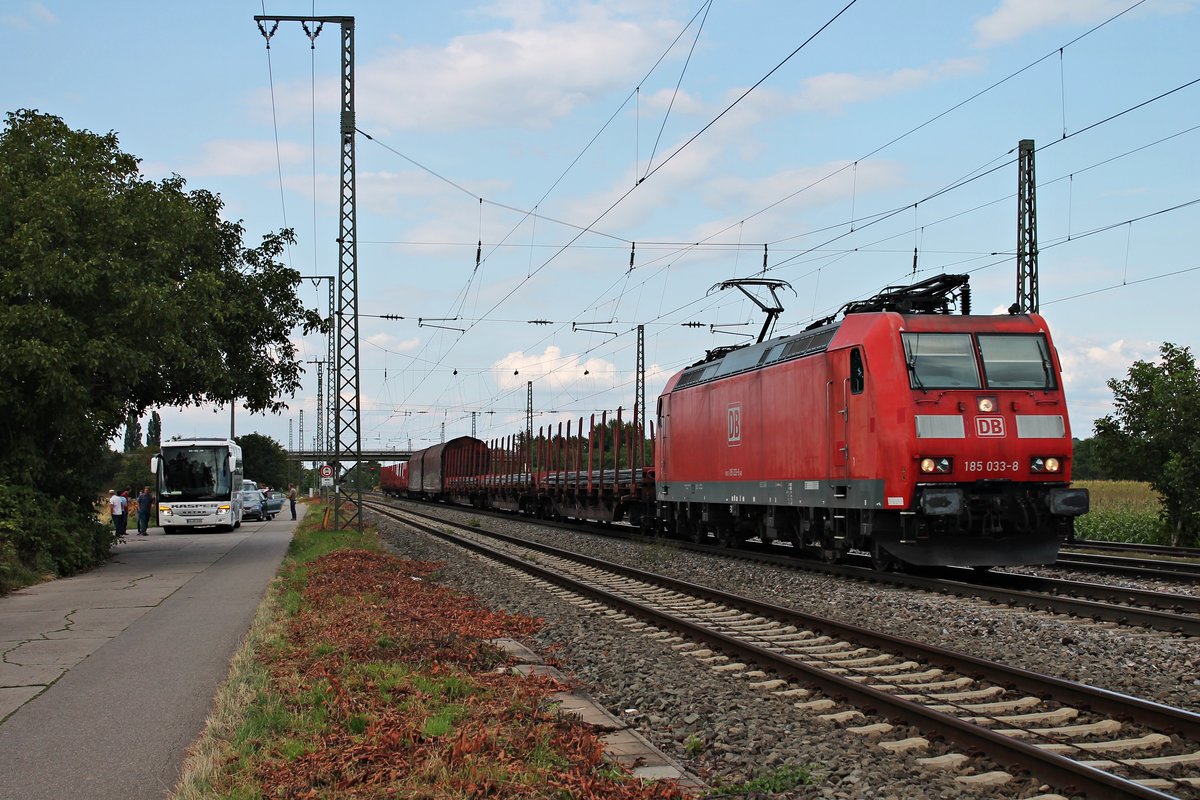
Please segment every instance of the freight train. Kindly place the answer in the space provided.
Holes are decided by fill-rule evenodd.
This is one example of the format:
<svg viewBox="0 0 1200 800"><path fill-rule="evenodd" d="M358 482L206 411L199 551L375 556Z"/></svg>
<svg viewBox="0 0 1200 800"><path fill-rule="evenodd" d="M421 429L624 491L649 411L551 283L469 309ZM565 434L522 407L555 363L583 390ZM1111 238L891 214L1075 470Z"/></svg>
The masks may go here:
<svg viewBox="0 0 1200 800"><path fill-rule="evenodd" d="M1074 518L1088 510L1088 491L1071 487L1072 440L1059 360L1045 322L1039 314L972 315L966 276L942 275L909 286L888 288L797 334L714 351L670 378L656 403L657 437L650 425L651 458L645 455L642 432L620 424L567 428L487 443L465 436L414 454L410 463L385 468L382 489L390 493L521 511L539 516L629 522L652 534L739 546L747 541L789 543L799 552L836 562L855 550L869 554L878 569L947 564L981 567L1054 563L1060 543L1072 535Z"/></svg>

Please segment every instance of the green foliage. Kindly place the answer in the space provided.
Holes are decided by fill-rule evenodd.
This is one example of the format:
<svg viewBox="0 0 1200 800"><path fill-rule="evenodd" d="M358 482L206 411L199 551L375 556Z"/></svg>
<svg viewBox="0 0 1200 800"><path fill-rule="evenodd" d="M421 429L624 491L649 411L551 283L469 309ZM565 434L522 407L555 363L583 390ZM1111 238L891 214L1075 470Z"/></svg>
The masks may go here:
<svg viewBox="0 0 1200 800"><path fill-rule="evenodd" d="M295 297L301 275L277 260L293 237L289 230L266 236L256 248L243 248L241 224L222 219L220 197L203 190L185 191L185 180L177 175L158 182L142 179L135 156L120 151L116 135L74 130L56 116L25 110L8 114L0 138L0 338L6 345L0 364L0 484L43 488L61 496L82 513L89 513L98 489L97 466L106 462L107 443L127 421L151 407L237 401L253 411L284 409L283 397L299 389L301 369L290 336L295 328L324 330L328 324ZM78 554L94 552L89 534L63 554L57 533L45 547L64 568L78 569Z"/></svg>
<svg viewBox="0 0 1200 800"><path fill-rule="evenodd" d="M0 462L7 482L35 486L55 485L80 502L96 488L80 481L78 465L95 456L128 418L153 406L238 401L254 411L283 409L280 397L299 388L300 367L289 334L301 324L307 331L324 325L315 312L304 309L294 293L301 276L276 260L292 237L290 232L268 235L256 249L243 249L241 225L221 219L220 197L203 190L188 191L179 175L157 182L141 179L136 158L119 150L117 136L72 130L60 118L31 111L10 113L0 141L0 327L7 353L0 363Z"/></svg>
<svg viewBox="0 0 1200 800"><path fill-rule="evenodd" d="M143 447L136 451L117 454L113 454L114 460L114 466L109 479L105 481L106 487L120 491L126 488L139 492L145 486L150 486L152 491L156 491L155 482L155 477L149 468L150 460L157 452L157 448Z"/></svg>
<svg viewBox="0 0 1200 800"><path fill-rule="evenodd" d="M91 516L80 512L74 504L61 497L52 497L28 487L14 486L0 486L0 595L35 582L43 576L60 576L73 574L89 567L106 557L113 542L114 533Z"/></svg>
<svg viewBox="0 0 1200 800"><path fill-rule="evenodd" d="M1072 448L1072 475L1073 481L1090 480L1103 480L1110 477L1099 460L1096 454L1097 447L1095 438L1087 439L1073 439Z"/></svg>
<svg viewBox="0 0 1200 800"><path fill-rule="evenodd" d="M1170 535L1159 514L1160 498L1145 482L1121 481L1075 481L1072 485L1088 489L1090 496L1090 512L1076 519L1075 534L1077 539L1108 541L1144 544L1168 544Z"/></svg>
<svg viewBox="0 0 1200 800"><path fill-rule="evenodd" d="M695 757L704 751L704 743L703 739L695 734L690 734L684 742L684 751L690 757Z"/></svg>
<svg viewBox="0 0 1200 800"><path fill-rule="evenodd" d="M125 425L124 452L129 453L139 450L142 446L142 432L140 420L137 414L130 412L127 417Z"/></svg>
<svg viewBox="0 0 1200 800"><path fill-rule="evenodd" d="M267 486L285 492L288 484L288 461L286 452L280 444L268 436L256 432L235 438L235 440L243 449L244 477L256 481L260 487Z"/></svg>
<svg viewBox="0 0 1200 800"><path fill-rule="evenodd" d="M1127 379L1107 381L1114 394L1115 412L1096 421L1096 455L1113 477L1147 481L1161 496L1160 514L1171 530L1173 543L1195 542L1200 534L1200 495L1194 490L1200 483L1200 371L1189 349L1168 342L1161 346L1159 363L1137 361L1130 367Z"/></svg>
<svg viewBox="0 0 1200 800"><path fill-rule="evenodd" d="M712 796L759 795L765 793L777 793L790 791L812 783L814 779L812 771L809 767L797 765L784 765L768 773L756 777L742 784L732 785L719 785L713 790Z"/></svg>
<svg viewBox="0 0 1200 800"><path fill-rule="evenodd" d="M161 442L162 426L161 417L157 411L152 411L150 420L147 426L146 439L146 443L147 447L156 448L161 446Z"/></svg>

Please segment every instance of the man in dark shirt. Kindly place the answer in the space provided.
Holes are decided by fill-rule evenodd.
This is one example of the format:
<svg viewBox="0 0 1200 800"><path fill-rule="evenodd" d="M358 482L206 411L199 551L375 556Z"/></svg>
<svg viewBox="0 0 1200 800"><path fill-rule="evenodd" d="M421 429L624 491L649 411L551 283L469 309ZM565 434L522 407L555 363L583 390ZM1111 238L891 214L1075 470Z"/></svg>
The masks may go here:
<svg viewBox="0 0 1200 800"><path fill-rule="evenodd" d="M150 491L150 487L146 485L136 499L138 512L137 520L139 536L148 536L148 527L150 514L154 503L154 496Z"/></svg>

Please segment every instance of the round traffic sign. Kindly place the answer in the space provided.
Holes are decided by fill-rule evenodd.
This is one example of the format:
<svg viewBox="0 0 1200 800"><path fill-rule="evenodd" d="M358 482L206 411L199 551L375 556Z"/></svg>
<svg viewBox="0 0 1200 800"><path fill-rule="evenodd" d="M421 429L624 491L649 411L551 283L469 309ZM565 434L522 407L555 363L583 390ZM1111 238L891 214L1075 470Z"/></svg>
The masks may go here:
<svg viewBox="0 0 1200 800"><path fill-rule="evenodd" d="M320 476L323 477L328 478L333 476L333 466L328 464L320 466Z"/></svg>

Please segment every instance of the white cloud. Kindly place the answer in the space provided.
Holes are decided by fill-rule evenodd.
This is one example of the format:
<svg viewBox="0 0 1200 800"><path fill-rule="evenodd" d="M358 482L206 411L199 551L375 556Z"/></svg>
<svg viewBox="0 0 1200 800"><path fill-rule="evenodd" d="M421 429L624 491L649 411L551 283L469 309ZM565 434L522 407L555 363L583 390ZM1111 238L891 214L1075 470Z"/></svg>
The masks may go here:
<svg viewBox="0 0 1200 800"><path fill-rule="evenodd" d="M713 111L710 107L681 88L677 93L674 89L664 88L653 93L642 95L640 101L641 111L648 111L665 112L669 109L672 114L699 114Z"/></svg>
<svg viewBox="0 0 1200 800"><path fill-rule="evenodd" d="M939 64L922 67L910 67L875 74L828 73L806 79L798 93L789 101L793 108L800 111L835 113L850 105L906 92L955 76L978 70L981 66L976 59L952 59Z"/></svg>
<svg viewBox="0 0 1200 800"><path fill-rule="evenodd" d="M45 22L50 23L58 23L58 17L41 3L33 3L30 7L30 13Z"/></svg>
<svg viewBox="0 0 1200 800"><path fill-rule="evenodd" d="M180 173L189 176L249 176L276 172L280 161L285 165L299 163L311 159L311 149L307 146L289 142L280 142L277 149L274 141L225 139L206 142L203 146L203 153L197 162L182 169Z"/></svg>
<svg viewBox="0 0 1200 800"><path fill-rule="evenodd" d="M1050 27L1090 24L1100 22L1129 7L1127 0L1003 0L998 8L975 24L978 46L987 47L1011 41L1038 30ZM1142 13L1173 14L1189 12L1193 6L1190 0L1181 2L1162 2L1138 10Z"/></svg>
<svg viewBox="0 0 1200 800"><path fill-rule="evenodd" d="M1158 346L1150 342L1131 342L1121 338L1114 341L1078 340L1058 341L1057 346L1062 368L1063 383L1067 393L1073 435L1077 438L1086 438L1092 435L1093 420L1113 412L1112 391L1107 386L1107 381L1114 378L1123 379L1135 360L1154 361L1158 356Z"/></svg>
<svg viewBox="0 0 1200 800"><path fill-rule="evenodd" d="M596 386L611 385L616 371L614 363L598 358L586 358L579 354L564 354L558 346L550 345L540 354L527 354L522 351L513 351L492 364L492 368L498 372L497 384L502 391L524 386L528 381L555 377L558 382L577 383Z"/></svg>
<svg viewBox="0 0 1200 800"><path fill-rule="evenodd" d="M0 15L0 25L12 27L27 31L32 28L34 24L39 22L43 23L54 24L58 22L58 17L40 3L30 3L25 11L16 13Z"/></svg>
<svg viewBox="0 0 1200 800"><path fill-rule="evenodd" d="M363 126L396 130L453 131L468 128L545 128L601 94L629 87L639 76L636 71L654 60L678 29L678 23L663 19L637 19L646 12L632 7L625 18L606 4L580 4L575 18L547 20L543 3L509 3L487 9L506 19L506 28L458 36L439 47L425 46L393 50L356 67L356 103ZM306 83L276 89L276 106L288 113L308 113L314 89ZM337 80L323 80L316 88L316 102L323 109L336 108L340 100ZM255 103L256 107L270 107L265 95Z"/></svg>
<svg viewBox="0 0 1200 800"><path fill-rule="evenodd" d="M382 349L395 353L408 353L417 350L420 346L422 341L420 337L412 337L405 339L400 339L389 334L379 333L364 337L365 341Z"/></svg>

